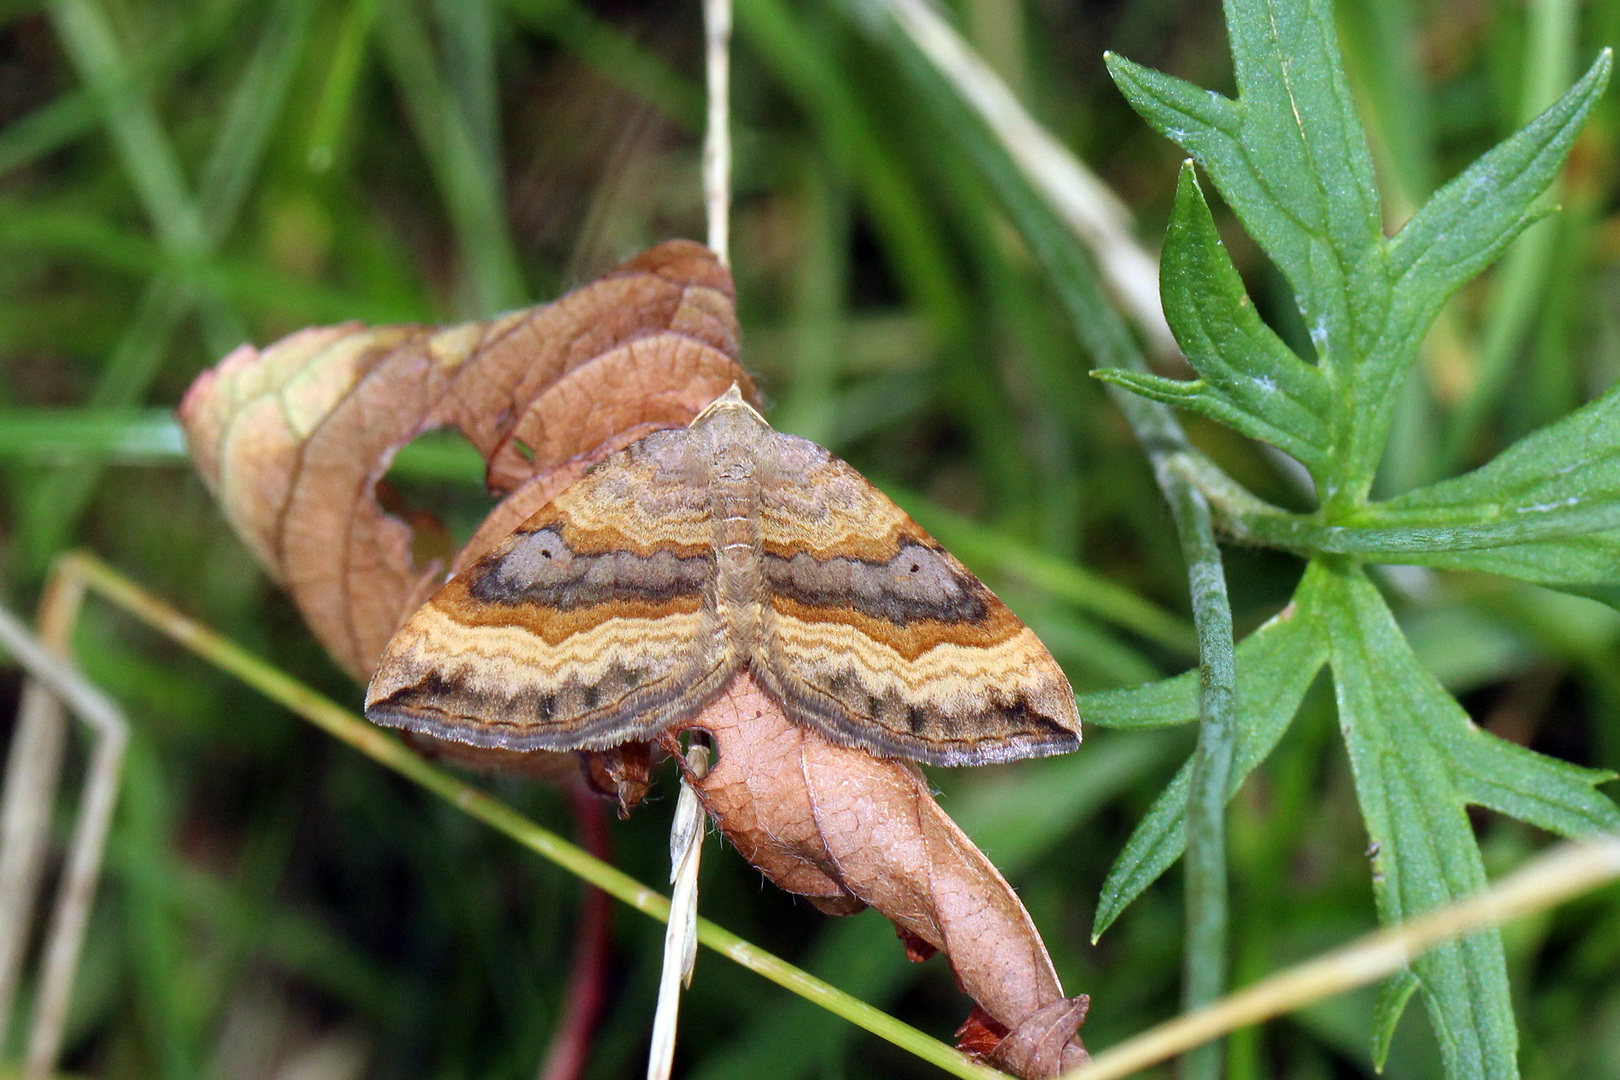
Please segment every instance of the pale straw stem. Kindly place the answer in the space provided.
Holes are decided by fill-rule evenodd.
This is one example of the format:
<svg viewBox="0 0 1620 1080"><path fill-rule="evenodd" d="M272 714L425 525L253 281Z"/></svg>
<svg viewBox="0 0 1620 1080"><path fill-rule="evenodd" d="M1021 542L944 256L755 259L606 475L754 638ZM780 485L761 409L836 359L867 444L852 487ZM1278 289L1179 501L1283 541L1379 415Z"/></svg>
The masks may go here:
<svg viewBox="0 0 1620 1080"><path fill-rule="evenodd" d="M1343 947L1279 973L1224 998L1206 1008L1168 1021L1097 1055L1089 1065L1065 1074L1063 1080L1118 1080L1232 1032L1373 982L1400 970L1424 952L1454 938L1544 910L1620 878L1620 834L1563 844L1474 896L1387 929L1371 933Z"/></svg>
<svg viewBox="0 0 1620 1080"><path fill-rule="evenodd" d="M682 987L690 986L697 950L697 894L705 814L693 789L683 774L670 837L672 895L670 917L666 927L661 975L649 1055L648 1080L666 1080L670 1076L676 1039L679 1000ZM686 765L700 778L708 769L708 750L703 745L693 745L686 754Z"/></svg>
<svg viewBox="0 0 1620 1080"><path fill-rule="evenodd" d="M671 1071L676 1038L679 1000L682 987L690 985L697 950L697 890L705 814L684 773L671 830L671 908L665 936L662 968L649 1053L647 1080L667 1080ZM732 22L731 0L704 0L707 125L703 156L703 181L708 231L708 245L723 265L729 267L729 231L731 152L729 124L729 50ZM687 767L698 777L707 772L707 748L694 744L686 754Z"/></svg>
<svg viewBox="0 0 1620 1080"><path fill-rule="evenodd" d="M69 707L95 735L73 835L46 939L30 1028L24 1077L41 1080L53 1072L64 1034L75 975L99 875L129 732L122 712L63 656L83 589L77 584L47 593L59 610L52 620L55 640L48 645L33 635L19 619L0 606L0 647L18 661L42 690ZM16 803L32 800L47 824L61 755L58 748L51 775L36 778L37 788L25 789L14 771L8 778L6 797L8 818ZM7 911L5 918L21 924L33 907L29 902ZM10 935L26 933L26 924L7 927ZM0 1012L0 1030L8 1018ZM37 874L26 886L37 887ZM25 701L40 699L25 692ZM13 965L21 955L9 958Z"/></svg>
<svg viewBox="0 0 1620 1080"><path fill-rule="evenodd" d="M731 194L730 181L732 165L729 107L729 47L732 24L732 0L704 0L706 56L707 122L703 159L703 179L708 229L708 245L716 254L723 265L729 267L729 215Z"/></svg>
<svg viewBox="0 0 1620 1080"><path fill-rule="evenodd" d="M1159 293L1157 259L1134 239L1131 212L1094 173L1031 116L1005 83L925 0L881 0L900 26L940 73L951 82L1055 210L1092 253L1109 288L1146 335L1155 353L1164 357L1179 357L1179 350L1164 317Z"/></svg>

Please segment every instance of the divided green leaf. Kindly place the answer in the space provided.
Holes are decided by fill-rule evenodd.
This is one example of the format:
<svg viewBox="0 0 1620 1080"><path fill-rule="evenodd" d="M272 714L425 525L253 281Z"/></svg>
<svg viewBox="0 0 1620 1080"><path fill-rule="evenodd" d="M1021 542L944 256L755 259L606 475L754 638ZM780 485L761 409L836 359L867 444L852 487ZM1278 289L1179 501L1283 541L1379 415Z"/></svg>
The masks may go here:
<svg viewBox="0 0 1620 1080"><path fill-rule="evenodd" d="M1606 85L1612 66L1612 54L1606 50L1597 58L1581 79L1544 113L1483 156L1434 195L1389 243L1389 262L1397 308L1392 320L1421 335L1451 293L1495 261L1521 232L1541 215L1535 202L1557 175L1586 117Z"/></svg>
<svg viewBox="0 0 1620 1080"><path fill-rule="evenodd" d="M1309 442L1317 423L1331 429L1331 474L1317 477L1328 509L1351 508L1363 502L1385 442L1401 383L1441 302L1496 258L1536 215L1535 203L1553 179L1587 114L1606 85L1612 62L1605 51L1576 85L1540 117L1477 161L1422 208L1393 241L1384 239L1371 163L1333 39L1331 6L1318 0L1287 4L1232 0L1227 7L1240 91L1237 102L1111 55L1108 65L1123 93L1150 123L1183 146L1206 171L1240 220L1292 283L1321 368L1334 393L1315 423L1292 431L1293 438ZM1246 433L1282 445L1248 426L1217 415ZM1164 386L1131 386L1168 401ZM1271 357L1261 352L1254 375L1264 375ZM1196 336L1182 343L1192 360ZM1216 415L1205 400L1198 411Z"/></svg>
<svg viewBox="0 0 1620 1080"><path fill-rule="evenodd" d="M1566 836L1620 827L1620 811L1594 788L1612 776L1544 757L1483 732L1422 666L1358 561L1388 561L1492 572L1613 600L1620 588L1620 389L1529 437L1480 470L1376 505L1367 500L1406 376L1429 325L1452 292L1495 260L1538 214L1537 201L1551 183L1610 74L1607 51L1556 104L1441 189L1393 240L1385 238L1369 152L1341 64L1329 0L1226 0L1238 92L1236 101L1110 55L1108 65L1122 92L1149 122L1186 149L1292 286L1315 352L1314 366L1299 358L1258 318L1220 241L1191 167L1184 169L1163 253L1160 286L1169 323L1198 377L1184 382L1122 370L1098 376L1148 398L1209 417L1298 458L1316 480L1323 508L1308 518L1282 514L1239 491L1221 509L1247 539L1277 543L1311 556L1291 623L1267 626L1239 647L1239 719L1231 791L1272 751L1322 664L1330 665L1360 806L1370 834L1374 891L1381 920L1393 923L1468 895L1486 884L1467 806L1482 805ZM1500 937L1483 932L1427 953L1384 989L1374 1020L1373 1057L1381 1066L1405 1003L1421 987L1451 1079L1517 1078L1517 1036ZM1111 872L1099 902L1097 933L1182 854L1191 770L1184 768L1145 816ZM1194 685L1171 680L1100 704L1151 706L1136 725L1162 723L1177 702L1188 717Z"/></svg>
<svg viewBox="0 0 1620 1080"><path fill-rule="evenodd" d="M1385 561L1485 570L1594 595L1620 596L1620 475L1615 474L1614 394L1523 442L1480 471L1378 505L1368 500L1403 386L1427 328L1448 295L1499 256L1528 223L1607 81L1612 60L1606 51L1561 100L1439 191L1393 239L1387 238L1369 150L1338 51L1331 0L1224 0L1238 89L1231 99L1110 54L1106 62L1119 88L1147 121L1183 147L1292 287L1314 354L1302 360L1258 318L1222 245L1192 169L1183 171L1163 254L1161 288L1168 321L1198 378L1176 382L1143 371L1116 312L1104 305L1090 256L990 131L976 121L950 127L1046 273L1108 382L1148 399L1212 418L1298 458L1316 481L1322 509L1303 517L1268 507L1188 452L1175 464L1196 478L1220 520L1245 539L1298 551L1310 560L1290 617L1276 619L1238 646L1236 749L1227 791L1234 791L1281 739L1312 679L1330 667L1361 806L1374 843L1371 873L1380 917L1395 921L1466 895L1484 885L1483 864L1466 808L1481 805L1567 836L1620 826L1620 811L1595 789L1610 776L1544 757L1483 732L1421 665L1360 563ZM1405 1003L1421 988L1452 1080L1515 1078L1517 1042L1500 939L1482 933L1428 954L1386 986L1373 1019L1373 1058L1381 1065ZM1140 823L1105 883L1096 922L1098 933L1184 852L1191 772L1183 769ZM1080 699L1088 723L1148 729L1190 721L1199 715L1200 672ZM1159 411L1141 401L1122 405L1143 440L1181 441ZM961 106L931 69L918 83ZM879 4L854 3L876 21Z"/></svg>
<svg viewBox="0 0 1620 1080"><path fill-rule="evenodd" d="M1390 977L1381 987L1374 1010L1371 1055L1375 1071L1382 1073L1388 1058L1395 1031L1411 997L1418 987L1418 980L1409 967Z"/></svg>
<svg viewBox="0 0 1620 1080"><path fill-rule="evenodd" d="M1618 385L1600 398L1559 421L1527 436L1488 464L1472 472L1375 505L1381 532L1397 534L1423 528L1434 541L1402 552L1393 561L1488 572L1589 595L1620 586L1620 389Z"/></svg>
<svg viewBox="0 0 1620 1080"><path fill-rule="evenodd" d="M1485 887L1483 863L1465 808L1466 799L1450 762L1451 747L1471 731L1468 716L1419 664L1376 589L1359 569L1315 570L1320 584L1311 611L1325 623L1330 642L1337 701L1361 809L1369 834L1374 891L1382 921L1394 923L1465 897ZM1488 930L1436 948L1412 962L1440 1043L1448 1077L1515 1078L1517 1038L1500 935Z"/></svg>

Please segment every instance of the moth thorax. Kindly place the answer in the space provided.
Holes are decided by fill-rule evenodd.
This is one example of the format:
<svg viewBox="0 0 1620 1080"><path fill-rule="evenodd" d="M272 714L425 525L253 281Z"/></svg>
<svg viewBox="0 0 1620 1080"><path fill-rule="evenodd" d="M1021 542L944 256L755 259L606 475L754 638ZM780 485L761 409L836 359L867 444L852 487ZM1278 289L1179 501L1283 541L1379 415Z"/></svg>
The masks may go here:
<svg viewBox="0 0 1620 1080"><path fill-rule="evenodd" d="M752 642L759 633L759 599L762 587L762 571L760 561L760 491L752 466L752 457L744 448L735 447L738 453L717 455L716 467L710 478L710 501L716 562L716 598L721 619L728 628L734 643Z"/></svg>

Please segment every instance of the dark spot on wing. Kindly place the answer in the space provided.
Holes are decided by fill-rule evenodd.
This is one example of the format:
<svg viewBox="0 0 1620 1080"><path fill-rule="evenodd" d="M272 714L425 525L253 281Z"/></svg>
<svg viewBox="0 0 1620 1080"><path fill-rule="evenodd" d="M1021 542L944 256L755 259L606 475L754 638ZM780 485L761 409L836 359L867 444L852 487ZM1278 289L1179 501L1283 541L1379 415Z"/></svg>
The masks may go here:
<svg viewBox="0 0 1620 1080"><path fill-rule="evenodd" d="M810 606L843 607L902 626L922 619L948 623L974 623L983 620L989 611L990 594L982 583L939 549L908 541L892 559L882 563L839 556L820 561L804 551L787 558L765 553L764 574L773 593Z"/></svg>
<svg viewBox="0 0 1620 1080"><path fill-rule="evenodd" d="M712 577L712 555L679 557L665 550L643 556L628 552L578 554L570 547L556 525L543 529L518 535L505 553L490 557L468 571L468 593L476 600L499 604L532 603L562 611L626 601L661 602L701 593Z"/></svg>

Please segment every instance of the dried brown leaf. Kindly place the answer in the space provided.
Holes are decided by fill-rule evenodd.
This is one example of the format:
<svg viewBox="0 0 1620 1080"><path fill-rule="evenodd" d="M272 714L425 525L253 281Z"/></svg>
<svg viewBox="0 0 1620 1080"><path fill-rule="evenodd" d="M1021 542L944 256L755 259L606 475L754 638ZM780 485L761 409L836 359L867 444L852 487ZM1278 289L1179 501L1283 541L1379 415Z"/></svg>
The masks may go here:
<svg viewBox="0 0 1620 1080"><path fill-rule="evenodd" d="M340 326L301 331L263 350L244 347L196 380L180 411L198 466L242 537L293 596L319 639L356 678L366 678L392 633L445 576L449 545L431 517L379 502L377 487L398 448L427 430L455 427L485 455L489 488L504 497L453 563L467 566L597 462L654 430L684 425L735 381L752 397L752 383L738 365L731 279L705 247L677 241L653 249L553 304L453 328ZM964 1048L1007 1070L1029 1078L1051 1076L1086 1060L1077 1032L1087 999L1066 999L1032 921L1007 882L937 806L916 766L834 743L796 725L744 674L687 726L709 730L720 757L695 788L726 836L773 881L835 915L873 906L893 921L911 958L945 952L963 988L978 1004L959 1034ZM584 757L586 781L628 811L645 793L649 779L648 744L634 743ZM462 763L548 777L572 767L569 754L505 752L417 737L422 748ZM419 551L435 541L446 556L427 566L413 560L413 530Z"/></svg>
<svg viewBox="0 0 1620 1080"><path fill-rule="evenodd" d="M738 364L732 278L706 247L678 240L656 247L554 303L456 327L344 325L300 331L262 350L245 345L195 381L179 410L197 466L243 539L293 597L318 638L348 672L365 680L392 633L445 576L446 566L413 561L410 525L381 507L374 492L398 449L427 430L457 428L486 457L489 489L505 497L456 561L470 562L595 462L656 429L683 425L735 381L751 394L753 384Z"/></svg>
<svg viewBox="0 0 1620 1080"><path fill-rule="evenodd" d="M901 931L948 955L961 986L1006 1033L987 1058L1028 1078L1049 1076L1085 1061L1085 1051L1074 1034L1084 1013L1084 999L1065 999L1046 950L1026 910L1004 878L936 804L916 766L831 743L813 731L789 722L781 709L745 673L689 725L711 733L719 759L695 785L710 815L743 855L782 888L806 896L824 910L844 914L869 904L891 919Z"/></svg>

